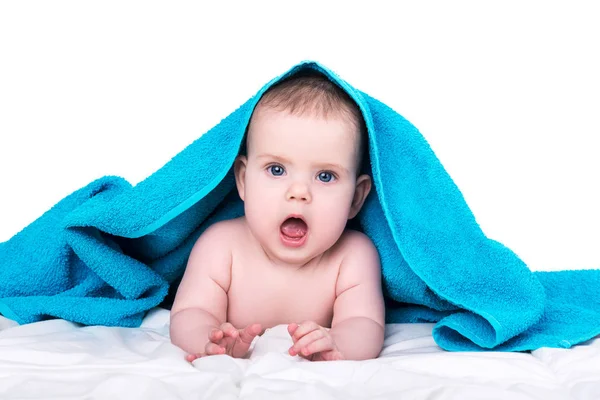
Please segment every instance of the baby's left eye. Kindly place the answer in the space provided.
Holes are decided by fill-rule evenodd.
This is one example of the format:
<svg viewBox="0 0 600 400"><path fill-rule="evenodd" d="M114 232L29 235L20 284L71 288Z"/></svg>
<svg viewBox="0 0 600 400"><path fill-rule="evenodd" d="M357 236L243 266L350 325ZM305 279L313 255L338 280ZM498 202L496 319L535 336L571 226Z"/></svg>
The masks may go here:
<svg viewBox="0 0 600 400"><path fill-rule="evenodd" d="M335 178L332 173L328 172L321 172L320 174L319 172L318 179L321 181L327 183L335 179Z"/></svg>

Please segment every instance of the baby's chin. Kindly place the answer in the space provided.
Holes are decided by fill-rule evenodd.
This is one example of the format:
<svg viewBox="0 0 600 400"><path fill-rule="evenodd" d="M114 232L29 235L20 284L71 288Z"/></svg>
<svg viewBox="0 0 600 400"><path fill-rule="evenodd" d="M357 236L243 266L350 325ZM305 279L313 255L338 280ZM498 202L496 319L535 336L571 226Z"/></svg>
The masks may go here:
<svg viewBox="0 0 600 400"><path fill-rule="evenodd" d="M277 259L273 261L275 261L279 264L286 264L290 266L297 267L302 266L307 264L311 261L316 257L320 255L320 253L315 254L315 252L308 249L297 249L281 248L284 246L278 246L279 248L275 251L273 255Z"/></svg>
<svg viewBox="0 0 600 400"><path fill-rule="evenodd" d="M297 268L297 267L301 267L306 265L323 254L323 251L315 248L308 242L303 246L299 248L290 248L278 243L273 247L271 247L271 257L274 258L273 262L280 265L284 265Z"/></svg>

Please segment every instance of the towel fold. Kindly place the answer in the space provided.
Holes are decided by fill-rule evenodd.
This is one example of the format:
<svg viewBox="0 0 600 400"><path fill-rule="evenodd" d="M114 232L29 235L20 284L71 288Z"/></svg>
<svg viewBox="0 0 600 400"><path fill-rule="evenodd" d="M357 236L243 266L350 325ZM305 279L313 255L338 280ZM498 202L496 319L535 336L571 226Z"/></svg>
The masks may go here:
<svg viewBox="0 0 600 400"><path fill-rule="evenodd" d="M523 351L546 347L570 347L600 334L600 270L545 272L533 272L508 248L484 235L459 190L417 129L391 108L351 86L326 67L316 62L306 61L296 65L264 86L257 94L150 176L133 187L121 177L108 176L97 180L66 197L30 225L0 245L0 313L20 323L29 323L48 318L60 318L88 325L138 326L146 312L161 303L169 291L175 289L195 240L211 223L243 215L243 205L236 193L232 167L254 107L264 91L280 80L305 68L317 70L344 89L360 107L369 133L369 151L374 188L357 218L361 229L373 240L381 256L384 290L386 297L387 322L437 322L433 334L437 343L446 350L480 350Z"/></svg>

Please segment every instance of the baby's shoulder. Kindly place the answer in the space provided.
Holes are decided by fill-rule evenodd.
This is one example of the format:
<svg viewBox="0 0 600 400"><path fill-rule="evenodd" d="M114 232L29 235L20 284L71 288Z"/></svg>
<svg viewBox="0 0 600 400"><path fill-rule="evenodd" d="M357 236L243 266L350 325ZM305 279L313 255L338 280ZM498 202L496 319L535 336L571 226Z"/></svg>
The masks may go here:
<svg viewBox="0 0 600 400"><path fill-rule="evenodd" d="M338 288L350 287L358 282L365 282L371 280L376 281L380 279L380 257L375 245L371 239L365 234L358 231L347 230L341 238L342 242L340 272L338 279Z"/></svg>
<svg viewBox="0 0 600 400"><path fill-rule="evenodd" d="M371 239L365 234L355 230L347 229L343 234L338 242L339 249L338 250L340 257L342 266L349 264L367 264L379 265L380 257L375 245Z"/></svg>
<svg viewBox="0 0 600 400"><path fill-rule="evenodd" d="M243 223L239 217L234 219L224 220L213 223L204 230L198 239L198 241L218 245L226 245L235 242L236 238L243 232Z"/></svg>
<svg viewBox="0 0 600 400"><path fill-rule="evenodd" d="M340 250L345 253L349 252L353 253L357 251L370 251L376 248L375 247L371 239L365 234L359 231L350 229L346 229L340 238L339 243Z"/></svg>

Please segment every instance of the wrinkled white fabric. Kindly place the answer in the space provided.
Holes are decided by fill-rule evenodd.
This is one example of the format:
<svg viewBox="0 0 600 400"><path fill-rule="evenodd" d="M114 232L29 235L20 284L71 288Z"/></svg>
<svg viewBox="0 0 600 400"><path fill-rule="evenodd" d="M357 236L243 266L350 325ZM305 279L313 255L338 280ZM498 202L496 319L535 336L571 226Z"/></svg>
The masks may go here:
<svg viewBox="0 0 600 400"><path fill-rule="evenodd" d="M600 338L570 349L540 349L530 353L451 353L440 350L431 337L432 324L396 324L387 326L384 350L378 359L366 361L311 362L286 354L292 342L283 324L267 331L254 341L249 359L236 359L226 356L216 356L200 359L191 364L184 360L184 353L169 342L169 312L163 308L150 312L140 328L84 327L62 320L52 320L21 326L0 316L0 398L39 399L258 399L439 399L544 399L600 399Z"/></svg>

